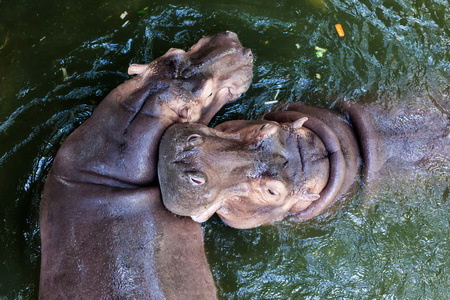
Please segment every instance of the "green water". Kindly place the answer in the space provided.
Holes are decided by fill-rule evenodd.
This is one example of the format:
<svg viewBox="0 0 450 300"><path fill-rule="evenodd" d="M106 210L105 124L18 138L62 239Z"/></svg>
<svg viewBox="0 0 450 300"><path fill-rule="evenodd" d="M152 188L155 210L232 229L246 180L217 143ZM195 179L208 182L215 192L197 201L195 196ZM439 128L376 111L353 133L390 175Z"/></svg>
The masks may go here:
<svg viewBox="0 0 450 300"><path fill-rule="evenodd" d="M213 123L240 118L254 119L272 107L267 101L291 102L298 101L330 108L338 96L373 102L392 101L399 106L427 99L448 115L450 104L450 6L447 0L383 0L343 1L337 0L233 1L86 1L0 0L0 243L0 299L36 299L38 288L40 250L38 218L40 196L45 178L57 150L63 139L88 117L94 108L109 91L128 78L126 71L129 64L149 62L172 47L187 48L201 37L229 29L238 33L242 43L253 50L256 59L253 84L243 98L221 110ZM432 173L442 175L433 177L425 171L418 171L405 182L386 181L375 195L361 198L359 191L330 216L296 225L286 223L249 230L234 230L223 225L215 218L204 225L206 250L222 299L450 299L450 229L449 168ZM346 36L340 38L333 26L341 23ZM328 50L320 58L316 53L315 46ZM65 78L61 68L66 68L69 77Z"/></svg>

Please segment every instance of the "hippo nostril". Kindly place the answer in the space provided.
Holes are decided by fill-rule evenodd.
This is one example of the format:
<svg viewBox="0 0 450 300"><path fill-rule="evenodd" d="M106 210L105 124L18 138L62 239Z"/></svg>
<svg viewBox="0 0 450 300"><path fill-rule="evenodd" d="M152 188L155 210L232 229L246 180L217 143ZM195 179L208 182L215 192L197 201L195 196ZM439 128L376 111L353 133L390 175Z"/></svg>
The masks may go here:
<svg viewBox="0 0 450 300"><path fill-rule="evenodd" d="M196 134L193 134L189 136L186 141L187 146L194 147L201 145L203 143L203 139L200 135Z"/></svg>
<svg viewBox="0 0 450 300"><path fill-rule="evenodd" d="M193 183L197 185L205 184L204 183L204 181L200 179L193 177L190 178Z"/></svg>
<svg viewBox="0 0 450 300"><path fill-rule="evenodd" d="M205 184L206 180L206 176L201 172L191 171L187 172L186 173L187 177L189 181L192 185L201 185Z"/></svg>
<svg viewBox="0 0 450 300"><path fill-rule="evenodd" d="M198 139L198 138L201 136L197 134L193 134L189 136L187 140L188 142L194 140Z"/></svg>

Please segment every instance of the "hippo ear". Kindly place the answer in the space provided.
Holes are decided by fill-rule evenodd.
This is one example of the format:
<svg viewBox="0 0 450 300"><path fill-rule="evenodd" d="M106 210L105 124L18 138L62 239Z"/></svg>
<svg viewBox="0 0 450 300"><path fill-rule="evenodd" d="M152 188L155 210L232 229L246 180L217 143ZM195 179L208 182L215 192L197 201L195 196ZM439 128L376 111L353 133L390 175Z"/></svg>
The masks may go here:
<svg viewBox="0 0 450 300"><path fill-rule="evenodd" d="M307 208L313 202L319 199L321 195L314 193L305 193L307 194L303 194L296 196L296 203L291 207L292 208L288 211L293 214L297 213Z"/></svg>
<svg viewBox="0 0 450 300"><path fill-rule="evenodd" d="M266 137L274 135L277 131L278 127L278 124L277 122L267 122L260 127L257 134L257 140L259 141L265 139ZM277 124L277 125L273 125L276 124Z"/></svg>
<svg viewBox="0 0 450 300"><path fill-rule="evenodd" d="M279 126L274 126L273 122L271 123L267 123L262 126L260 130L260 134L264 135L266 136L275 134L277 131L277 127Z"/></svg>
<svg viewBox="0 0 450 300"><path fill-rule="evenodd" d="M302 201L311 202L318 200L320 197L320 195L315 193L309 193L311 194L302 195L300 200Z"/></svg>
<svg viewBox="0 0 450 300"><path fill-rule="evenodd" d="M129 66L128 70L128 74L131 75L140 75L144 73L148 68L148 65L138 64L133 64Z"/></svg>
<svg viewBox="0 0 450 300"><path fill-rule="evenodd" d="M303 125L308 119L307 117L303 117L299 119L290 124L289 126L294 129L300 129Z"/></svg>

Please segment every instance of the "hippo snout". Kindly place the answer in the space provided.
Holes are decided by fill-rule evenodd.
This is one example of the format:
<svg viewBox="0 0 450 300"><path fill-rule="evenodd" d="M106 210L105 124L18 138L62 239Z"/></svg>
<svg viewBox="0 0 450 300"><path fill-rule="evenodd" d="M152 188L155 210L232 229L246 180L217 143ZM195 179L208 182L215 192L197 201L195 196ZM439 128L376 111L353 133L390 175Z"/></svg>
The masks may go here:
<svg viewBox="0 0 450 300"><path fill-rule="evenodd" d="M204 185L207 181L207 175L201 171L201 167L198 162L199 162L197 155L199 151L198 147L199 147L204 143L204 139L201 135L197 134L191 134L186 138L185 142L180 142L185 145L180 150L175 153L173 164L177 165L175 168L179 171L178 175L186 182L194 186Z"/></svg>
<svg viewBox="0 0 450 300"><path fill-rule="evenodd" d="M158 174L163 202L167 209L178 215L188 216L197 215L204 211L206 207L211 207L216 197L214 188L216 173L203 171L209 166L203 166L200 157L203 151L202 147L205 143L205 137L202 131L205 125L195 124L182 123L173 125L167 129L160 142L160 152L158 166Z"/></svg>

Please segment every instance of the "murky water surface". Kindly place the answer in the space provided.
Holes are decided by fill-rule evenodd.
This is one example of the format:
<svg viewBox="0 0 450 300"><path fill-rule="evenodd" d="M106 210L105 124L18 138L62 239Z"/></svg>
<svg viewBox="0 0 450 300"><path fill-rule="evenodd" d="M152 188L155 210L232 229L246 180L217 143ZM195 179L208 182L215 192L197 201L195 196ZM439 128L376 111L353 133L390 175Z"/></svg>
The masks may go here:
<svg viewBox="0 0 450 300"><path fill-rule="evenodd" d="M213 123L239 118L256 118L278 103L299 101L323 107L332 107L336 96L371 102L390 102L400 106L427 99L445 113L449 114L450 50L450 6L448 0L371 0L199 1L87 1L0 0L0 209L0 299L36 299L38 288L40 249L38 218L40 197L45 179L55 154L63 139L89 117L94 108L109 91L128 78L126 71L129 64L149 62L172 47L187 48L201 37L228 29L237 32L243 44L253 50L256 58L253 85L244 97L221 110ZM422 170L406 181L387 180L376 194L362 198L358 192L330 216L295 225L286 223L249 230L234 230L213 219L204 225L207 253L222 299L450 299L450 239L449 168L444 169L430 174ZM337 22L342 25L345 36L339 37L334 26Z"/></svg>

